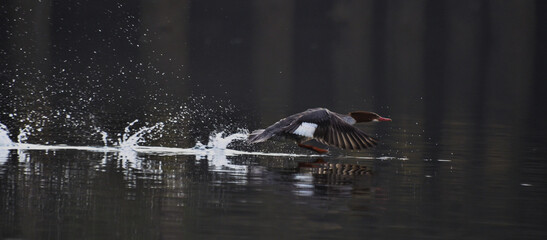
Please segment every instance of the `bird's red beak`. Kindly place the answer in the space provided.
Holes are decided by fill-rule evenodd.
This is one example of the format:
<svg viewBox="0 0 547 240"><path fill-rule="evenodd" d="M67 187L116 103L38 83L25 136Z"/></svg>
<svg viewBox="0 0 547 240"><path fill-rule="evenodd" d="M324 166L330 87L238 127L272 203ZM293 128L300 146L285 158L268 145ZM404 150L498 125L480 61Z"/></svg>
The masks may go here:
<svg viewBox="0 0 547 240"><path fill-rule="evenodd" d="M376 120L381 121L393 121L389 118L380 117Z"/></svg>

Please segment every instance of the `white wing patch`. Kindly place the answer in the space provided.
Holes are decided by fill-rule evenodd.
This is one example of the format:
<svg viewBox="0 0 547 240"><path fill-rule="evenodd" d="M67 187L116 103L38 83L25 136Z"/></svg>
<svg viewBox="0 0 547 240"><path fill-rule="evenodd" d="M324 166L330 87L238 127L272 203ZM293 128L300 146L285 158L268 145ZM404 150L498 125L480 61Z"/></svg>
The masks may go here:
<svg viewBox="0 0 547 240"><path fill-rule="evenodd" d="M307 137L313 138L314 133L318 125L314 123L302 122L300 125L293 133L294 134Z"/></svg>

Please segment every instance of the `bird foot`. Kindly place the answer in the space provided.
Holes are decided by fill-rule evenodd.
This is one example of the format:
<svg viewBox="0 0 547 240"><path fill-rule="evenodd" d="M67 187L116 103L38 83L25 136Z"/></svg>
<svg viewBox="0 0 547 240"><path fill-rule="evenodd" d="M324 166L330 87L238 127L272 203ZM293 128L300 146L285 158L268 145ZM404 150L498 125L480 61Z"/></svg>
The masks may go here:
<svg viewBox="0 0 547 240"><path fill-rule="evenodd" d="M310 145L300 144L299 142L298 146L304 148L309 149L321 154L325 154L329 152L327 149L324 149Z"/></svg>

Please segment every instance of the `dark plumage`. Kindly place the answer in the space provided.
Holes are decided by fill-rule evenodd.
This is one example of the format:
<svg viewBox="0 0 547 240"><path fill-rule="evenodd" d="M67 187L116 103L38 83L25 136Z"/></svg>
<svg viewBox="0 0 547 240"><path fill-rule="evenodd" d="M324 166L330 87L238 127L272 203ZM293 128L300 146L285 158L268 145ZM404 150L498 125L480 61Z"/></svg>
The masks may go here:
<svg viewBox="0 0 547 240"><path fill-rule="evenodd" d="M377 140L352 125L358 122L383 121L391 121L391 119L381 117L376 113L361 111L352 112L347 115L332 112L324 108L313 108L300 113L295 114L280 120L274 124L264 129L255 130L249 135L248 142L253 143L263 142L274 137L282 137L295 140L299 146L313 150L325 154L327 150L308 145L301 144L304 142L313 139L330 146L335 146L343 149L358 150L369 148L377 145Z"/></svg>

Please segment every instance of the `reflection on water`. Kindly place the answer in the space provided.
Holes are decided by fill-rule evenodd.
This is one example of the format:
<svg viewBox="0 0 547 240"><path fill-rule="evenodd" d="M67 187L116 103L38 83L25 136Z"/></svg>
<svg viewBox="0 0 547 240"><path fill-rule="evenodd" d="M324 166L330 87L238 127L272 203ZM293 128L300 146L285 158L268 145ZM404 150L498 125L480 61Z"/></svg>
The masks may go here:
<svg viewBox="0 0 547 240"><path fill-rule="evenodd" d="M337 167L341 165L314 161L267 157L263 159L256 157L231 159L221 154L206 158L188 156L126 155L122 152L91 152L72 150L39 151L35 150L7 151L6 161L2 163L0 179L1 192L3 237L16 236L35 238L51 234L65 238L72 238L84 236L90 238L117 237L157 238L159 233L163 236L203 235L200 229L206 229L211 222L223 223L218 234L236 232L246 228L246 223L257 214L263 214L266 220L256 225L250 234L260 234L270 226L287 225L281 221L289 221L305 229L307 224L320 224L327 229L339 229L339 222L332 225L314 218L317 214L308 215L310 211L321 211L325 204L331 205L325 198L337 198L338 206L333 205L330 214L359 210L356 206L364 204L351 201L346 204L344 198L366 195L370 198L371 175L365 174L370 179L357 179L362 174L352 175L343 170L337 171L321 170L317 172L308 167L317 164ZM279 212L289 213L289 209L298 209L286 219L279 219Z"/></svg>
<svg viewBox="0 0 547 240"><path fill-rule="evenodd" d="M164 124L147 123L139 128L132 129L137 120L127 125L117 144L104 146L85 146L15 143L7 137L0 148L0 215L1 237L39 238L54 235L58 238L135 238L150 239L187 237L198 238L230 238L274 236L282 232L289 238L343 238L366 235L372 238L406 238L410 235L420 238L442 239L466 236L481 238L502 238L516 235L526 238L542 237L543 201L547 194L547 186L543 180L544 166L533 147L520 158L506 158L507 150L488 150L483 147L481 138L471 139L470 147L462 148L454 145L449 148L423 139L419 131L391 131L389 137L373 151L357 152L332 150L331 155L310 155L303 149L287 149L294 152L263 152L270 148L283 150L282 143L273 142L261 149L251 149L242 143L248 132L244 130L231 134L216 131L210 134L206 145L198 141L189 148L153 146L151 136L162 136ZM504 142L513 137L506 128L493 126L481 131L494 142ZM451 138L470 126L455 124L444 127L445 131ZM6 128L1 128L0 136L11 135ZM388 145L399 146L394 155ZM507 171L512 166L519 171ZM531 230L522 234L522 228Z"/></svg>
<svg viewBox="0 0 547 240"><path fill-rule="evenodd" d="M162 236L197 236L205 234L199 229L220 229L219 235L231 234L237 237L239 232L253 226L251 233L259 236L273 227L289 224L321 224L323 229L340 229L341 225L317 220L314 211L320 211L326 203L323 198L340 198L330 211L334 214L361 209L366 210L372 195L371 188L370 171L367 166L347 163L355 160L342 157L333 164L321 159L313 160L313 155L253 152L228 149L229 145L246 138L246 131L229 135L218 133L211 134L207 145L196 143L194 147L188 149L137 145L146 142L145 137L160 125L143 127L133 132L129 129L138 121L134 121L127 126L117 147L49 145L14 143L8 138L0 149L1 169L0 181L1 191L3 237L18 237L33 238L53 234L62 238L77 238L83 236L90 238L117 237L121 236L130 238L141 237L147 239ZM253 225L250 218L258 214L270 219ZM279 218L280 209L284 209L285 213L302 213ZM405 161L392 157L382 157L377 160ZM375 159L370 157L355 157L362 161ZM8 136L7 129L1 129L0 134ZM345 203L346 198L355 200Z"/></svg>
<svg viewBox="0 0 547 240"><path fill-rule="evenodd" d="M349 197L359 195L371 195L371 170L365 165L342 163L330 163L326 162L322 159L318 159L313 162L298 162L298 173L294 175L295 182L295 194L302 196L344 196Z"/></svg>
<svg viewBox="0 0 547 240"><path fill-rule="evenodd" d="M442 239L466 235L503 237L507 235L533 236L542 235L539 223L523 222L529 215L538 213L516 211L524 200L532 206L539 204L526 197L545 193L542 184L519 189L518 180L511 177L484 179L485 184L470 185L466 179L473 170L464 168L464 160L409 159L405 160L391 159L313 158L242 155L226 156L220 148L207 155L173 155L118 152L104 152L73 150L19 150L2 150L0 170L0 191L2 237L42 238L53 234L58 238L127 238L152 239L178 237L217 237L240 238L242 233L253 238L282 232L293 238L321 237L328 238L339 238L346 234L403 238L408 235ZM502 196L520 196L524 198L509 199ZM523 227L532 230L524 234L520 232ZM262 221L255 222L258 215ZM416 170L424 166L423 172Z"/></svg>

